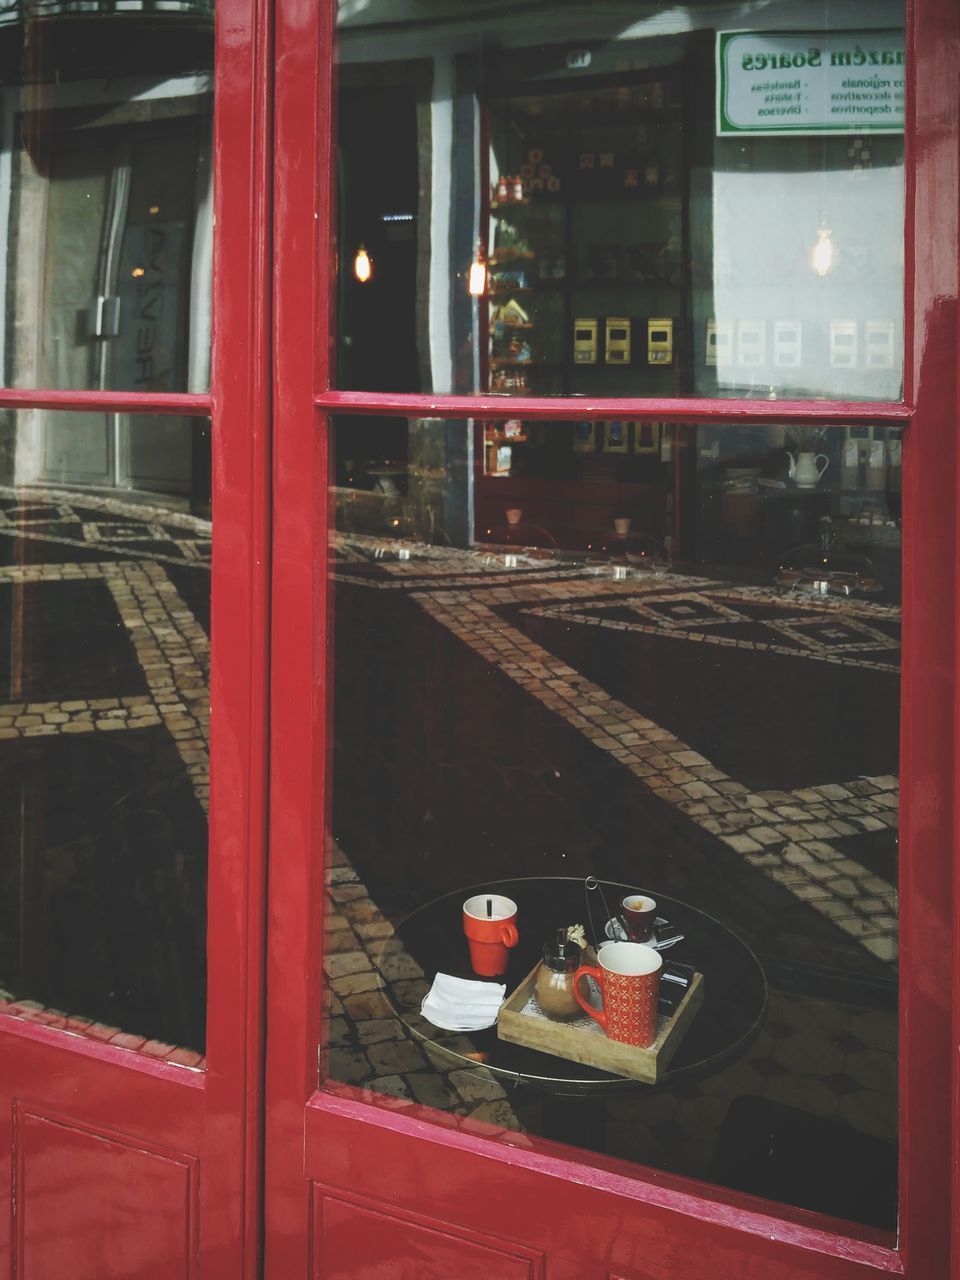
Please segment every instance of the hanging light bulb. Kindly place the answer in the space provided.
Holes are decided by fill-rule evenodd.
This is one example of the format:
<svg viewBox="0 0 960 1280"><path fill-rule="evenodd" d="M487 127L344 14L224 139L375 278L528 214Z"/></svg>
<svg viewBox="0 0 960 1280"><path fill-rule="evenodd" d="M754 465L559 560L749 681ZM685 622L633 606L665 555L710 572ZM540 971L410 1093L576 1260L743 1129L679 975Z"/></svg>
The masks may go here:
<svg viewBox="0 0 960 1280"><path fill-rule="evenodd" d="M818 239L811 253L811 265L818 276L824 277L832 271L837 262L837 252L832 239L832 232L827 222L825 213L823 212L817 233Z"/></svg>
<svg viewBox="0 0 960 1280"><path fill-rule="evenodd" d="M478 297L485 295L487 288L487 266L484 254L482 243L478 241L474 258L470 265L468 277L468 291L471 296Z"/></svg>
<svg viewBox="0 0 960 1280"><path fill-rule="evenodd" d="M362 284L367 282L371 279L372 273L372 261L363 243L361 243L358 248L354 260L353 269L354 275L357 281Z"/></svg>

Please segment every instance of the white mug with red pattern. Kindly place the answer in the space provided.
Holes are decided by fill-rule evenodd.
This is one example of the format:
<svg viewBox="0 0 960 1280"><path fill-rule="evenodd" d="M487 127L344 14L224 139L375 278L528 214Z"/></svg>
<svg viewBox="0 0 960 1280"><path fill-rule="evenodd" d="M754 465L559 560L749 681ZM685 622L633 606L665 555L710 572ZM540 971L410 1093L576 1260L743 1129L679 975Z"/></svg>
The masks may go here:
<svg viewBox="0 0 960 1280"><path fill-rule="evenodd" d="M600 1024L609 1039L645 1048L655 1041L658 992L662 959L658 951L644 944L631 942L613 942L604 946L598 956L598 966L581 966L574 974L574 993L580 1006ZM587 976L594 978L600 989L603 1008L599 1010L592 1006L580 992L580 980Z"/></svg>

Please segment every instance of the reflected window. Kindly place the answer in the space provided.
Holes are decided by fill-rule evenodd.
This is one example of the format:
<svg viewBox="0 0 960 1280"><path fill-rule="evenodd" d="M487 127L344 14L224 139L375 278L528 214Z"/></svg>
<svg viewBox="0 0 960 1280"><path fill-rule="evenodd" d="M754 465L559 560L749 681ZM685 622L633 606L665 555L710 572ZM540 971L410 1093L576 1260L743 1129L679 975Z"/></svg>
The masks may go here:
<svg viewBox="0 0 960 1280"><path fill-rule="evenodd" d="M41 15L8 13L0 25L4 131L0 158L0 212L7 238L4 360L6 385L138 391L203 391L208 386L210 285L210 140L212 93L212 9L197 3L160 16L132 8L122 13L85 16L68 6L48 5Z"/></svg>
<svg viewBox="0 0 960 1280"><path fill-rule="evenodd" d="M903 360L903 191L904 47L902 2L887 0L858 15L856 29L839 29L827 4L748 4L736 12L718 3L658 10L633 3L552 6L547 38L537 6L474 5L468 19L456 5L423 2L397 10L375 2L339 7L339 385L348 389L554 396L739 396L895 400L901 396Z"/></svg>
<svg viewBox="0 0 960 1280"><path fill-rule="evenodd" d="M209 388L212 225L211 161L213 16L209 3L174 3L161 13L135 3L86 13L84 6L66 3L11 9L0 18L0 238L0 285L7 299L0 311L0 366L4 386L139 392L204 392ZM129 415L43 414L41 431L5 463L10 482L137 491L188 502L209 513L209 462L204 440L182 419L166 418L154 432L140 432Z"/></svg>

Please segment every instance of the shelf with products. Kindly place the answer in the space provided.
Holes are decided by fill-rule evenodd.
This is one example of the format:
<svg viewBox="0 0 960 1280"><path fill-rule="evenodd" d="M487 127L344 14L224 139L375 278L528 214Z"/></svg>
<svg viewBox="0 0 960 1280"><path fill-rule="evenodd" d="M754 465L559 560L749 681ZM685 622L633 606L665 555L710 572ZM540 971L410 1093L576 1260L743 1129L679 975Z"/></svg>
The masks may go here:
<svg viewBox="0 0 960 1280"><path fill-rule="evenodd" d="M494 430L484 435L484 442L487 444L515 444L528 442L529 436L523 433L512 435Z"/></svg>
<svg viewBox="0 0 960 1280"><path fill-rule="evenodd" d="M550 91L486 100L489 173L480 188L490 194L484 210L490 285L482 366L484 388L516 394L679 395L685 362L689 289L685 202L685 147L682 110L670 90L670 72L636 76L634 83L554 88ZM504 386L502 375L513 357L505 345L512 331L499 312L512 301L525 315L523 367L551 372L550 378ZM585 374L576 332L584 316L595 329L592 371ZM653 353L651 321L665 325L670 341Z"/></svg>
<svg viewBox="0 0 960 1280"><path fill-rule="evenodd" d="M491 368L511 367L536 368L559 368L559 362L507 357L491 357L489 363Z"/></svg>
<svg viewBox="0 0 960 1280"><path fill-rule="evenodd" d="M610 189L604 190L582 186L559 194L544 195L540 194L513 201L490 201L489 209L500 214L527 209L532 211L547 208L589 203L595 201L626 203L635 205L649 202L679 205L682 195L678 186L657 185L649 186L642 185L636 188Z"/></svg>
<svg viewBox="0 0 960 1280"><path fill-rule="evenodd" d="M681 394L687 377L690 290L686 135L682 111L667 89L667 75L642 73L629 85L556 86L548 92L486 97L483 137L489 171L481 177L481 237L488 264L488 293L482 301L481 386L504 396L662 397ZM601 555L616 542L613 520L632 521L638 534L660 542L673 536L672 519L664 503L672 490L670 454L658 427L648 423L595 423L589 443L578 437L576 423L522 423L507 433L481 432L475 456L477 530L504 526L506 508L523 510L523 519L550 531L557 545Z"/></svg>
<svg viewBox="0 0 960 1280"><path fill-rule="evenodd" d="M555 115L542 111L525 111L522 104L539 99L539 103L547 103L556 98L568 95L557 93L549 93L526 95L513 99L514 117L519 127L540 133L565 132L571 128L571 121L576 127L576 99L580 98L585 111L589 105L589 127L612 132L634 130L639 126L656 131L666 122L679 116L683 105L677 100L666 101L656 109L641 106L635 103L613 110L606 109L597 102L597 93L588 91L581 95L569 95L573 102L564 103L566 110L560 110Z"/></svg>
<svg viewBox="0 0 960 1280"><path fill-rule="evenodd" d="M506 248L493 252L489 261L490 268L502 267L517 262L533 260L537 256L535 252L531 250L512 248Z"/></svg>
<svg viewBox="0 0 960 1280"><path fill-rule="evenodd" d="M492 423L483 424L481 460L475 488L478 541L483 541L489 530L504 526L509 513L522 512L522 520L548 532L551 544L563 552L587 555L590 559L614 560L625 529L662 551L670 540L672 519L669 501L670 467L661 451L666 440L658 424L613 422L590 425L590 450L585 449L586 434L571 423L526 423L518 420L501 424L507 430L499 432Z"/></svg>

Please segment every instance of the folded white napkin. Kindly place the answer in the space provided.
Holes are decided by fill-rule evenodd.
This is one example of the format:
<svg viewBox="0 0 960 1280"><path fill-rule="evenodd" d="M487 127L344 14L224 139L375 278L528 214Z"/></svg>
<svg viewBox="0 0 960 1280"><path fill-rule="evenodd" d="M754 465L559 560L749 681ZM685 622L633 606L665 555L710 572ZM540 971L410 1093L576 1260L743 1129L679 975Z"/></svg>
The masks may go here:
<svg viewBox="0 0 960 1280"><path fill-rule="evenodd" d="M506 991L505 985L491 982L466 980L438 972L430 990L424 998L421 1007L422 1015L437 1028L455 1031L480 1030L494 1025Z"/></svg>

